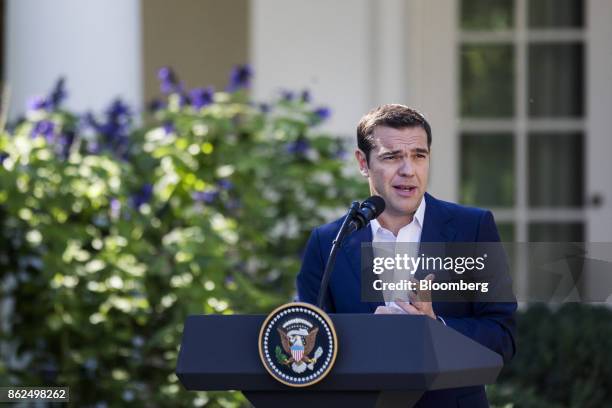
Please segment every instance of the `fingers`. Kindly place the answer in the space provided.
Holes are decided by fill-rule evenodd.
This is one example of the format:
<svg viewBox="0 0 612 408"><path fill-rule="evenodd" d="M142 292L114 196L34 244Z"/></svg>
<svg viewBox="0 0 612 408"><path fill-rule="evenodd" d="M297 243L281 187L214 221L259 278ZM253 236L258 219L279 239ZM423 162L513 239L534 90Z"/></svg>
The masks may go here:
<svg viewBox="0 0 612 408"><path fill-rule="evenodd" d="M414 291L409 291L408 296L412 307L416 309L419 313L411 313L414 314L423 314L431 317L435 319L435 313L434 313L431 301L431 292L428 290L418 290ZM430 281L434 280L435 276L434 274L430 274L425 277L425 279Z"/></svg>
<svg viewBox="0 0 612 408"><path fill-rule="evenodd" d="M419 290L420 284L419 286L419 281L412 278L411 281L414 282L414 286L416 290L408 292L408 297L411 303L414 305L425 302L431 302L431 292L428 290ZM435 278L435 274L430 274L425 277L424 281L425 280L433 281Z"/></svg>
<svg viewBox="0 0 612 408"><path fill-rule="evenodd" d="M375 309L375 314L404 314L405 312L395 307L382 306L378 306L376 310Z"/></svg>
<svg viewBox="0 0 612 408"><path fill-rule="evenodd" d="M411 292L410 291L408 295L409 299L409 303L411 304L418 309L419 309L422 307L422 303L417 293Z"/></svg>
<svg viewBox="0 0 612 408"><path fill-rule="evenodd" d="M417 290L408 292L409 301L395 301L393 306L378 306L374 314L399 314L422 315L427 315L435 319L435 315L433 311L431 300L431 294L429 290L418 290L419 287L418 282L412 278L410 279L417 283L414 286ZM430 281L434 280L435 276L434 274L428 274L424 279Z"/></svg>
<svg viewBox="0 0 612 408"><path fill-rule="evenodd" d="M406 313L416 315L423 314L420 310L410 303L411 302L396 301L395 303Z"/></svg>
<svg viewBox="0 0 612 408"><path fill-rule="evenodd" d="M419 292L419 296L421 301L426 302L431 302L431 294L430 290L424 290ZM425 280L432 281L434 280L435 276L434 274L428 274L425 279Z"/></svg>

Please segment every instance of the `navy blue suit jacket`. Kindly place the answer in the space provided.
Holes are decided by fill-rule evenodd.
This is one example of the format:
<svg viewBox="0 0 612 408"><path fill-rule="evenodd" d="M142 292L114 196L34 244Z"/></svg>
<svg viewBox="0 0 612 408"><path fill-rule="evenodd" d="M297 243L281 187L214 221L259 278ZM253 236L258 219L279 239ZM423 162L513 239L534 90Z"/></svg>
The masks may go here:
<svg viewBox="0 0 612 408"><path fill-rule="evenodd" d="M506 363L515 355L515 318L516 302L477 302L433 302L434 313L443 318L447 325L501 355ZM500 240L493 216L490 211L462 206L439 200L425 193L426 207L421 242L496 242ZM373 313L382 302L361 302L361 243L373 241L370 226L348 236L338 253L328 292L330 302L327 311L333 313ZM340 227L342 219L314 229L308 242L300 272L297 277L298 300L316 305L322 275L334 239ZM488 406L484 386L477 386L426 392L416 406L469 406L473 407Z"/></svg>

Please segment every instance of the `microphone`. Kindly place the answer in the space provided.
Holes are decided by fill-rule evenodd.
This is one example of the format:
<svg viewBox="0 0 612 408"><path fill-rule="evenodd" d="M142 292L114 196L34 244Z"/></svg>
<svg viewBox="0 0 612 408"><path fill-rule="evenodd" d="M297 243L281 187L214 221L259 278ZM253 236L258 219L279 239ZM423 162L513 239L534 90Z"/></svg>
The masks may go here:
<svg viewBox="0 0 612 408"><path fill-rule="evenodd" d="M354 215L352 220L350 220L347 233L349 234L364 227L373 219L377 218L385 209L385 200L379 196L371 196L362 203L358 211Z"/></svg>
<svg viewBox="0 0 612 408"><path fill-rule="evenodd" d="M321 282L317 304L323 310L327 299L327 291L332 270L335 263L336 255L342 241L347 235L364 227L373 219L379 216L385 210L385 200L378 196L371 196L360 205L357 201L353 202L333 242L329 257L325 267Z"/></svg>

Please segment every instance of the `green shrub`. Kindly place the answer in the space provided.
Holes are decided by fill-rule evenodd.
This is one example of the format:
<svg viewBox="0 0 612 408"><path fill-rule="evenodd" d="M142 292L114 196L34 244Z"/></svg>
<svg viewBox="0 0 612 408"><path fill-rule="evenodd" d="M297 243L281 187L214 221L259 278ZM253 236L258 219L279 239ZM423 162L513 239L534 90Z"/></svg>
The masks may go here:
<svg viewBox="0 0 612 408"><path fill-rule="evenodd" d="M247 89L250 77L248 66L235 69L227 92L213 92L209 87L186 92L172 71L166 68L159 72L166 98L157 103L148 125L135 127L131 111L120 101L113 102L102 116L73 114L60 108L66 93L61 80L49 97L34 101L25 120L0 136L0 270L4 315L2 321L0 383L24 385L67 385L75 405L142 406L236 405L242 400L237 394L184 392L173 373L184 319L188 314L264 312L292 298L294 279L309 231L347 206L354 197L363 197L368 190L345 175L342 141L315 130L330 112L312 107L307 92L297 97L286 93L268 106L251 102Z"/></svg>
<svg viewBox="0 0 612 408"><path fill-rule="evenodd" d="M572 303L568 303L555 310L549 308L544 305L535 305L518 315L518 324L517 353L513 361L503 369L498 385L488 388L491 401L500 406L511 403L519 407L597 407L612 406L612 311L605 307L597 307Z"/></svg>
<svg viewBox="0 0 612 408"><path fill-rule="evenodd" d="M251 102L245 89L250 75L245 67L234 71L228 92L213 92L207 87L186 92L170 69L160 71L165 100L157 103L149 124L134 127L129 107L116 100L102 116L73 114L60 108L65 92L61 80L48 98L35 100L25 120L0 136L0 383L20 385L68 385L74 405L141 406L235 406L244 401L238 394L185 392L173 374L184 318L191 313L264 313L291 298L303 246L311 228L341 212L353 198L367 195L366 186L343 174L344 163L339 158L344 149L339 140L315 130L329 112L311 107L307 93L297 96L287 93L268 106ZM567 304L553 312L543 306L534 306L518 316L518 354L503 371L498 384L487 388L492 402L498 406L545 407L596 407L612 405L612 317L609 309Z"/></svg>

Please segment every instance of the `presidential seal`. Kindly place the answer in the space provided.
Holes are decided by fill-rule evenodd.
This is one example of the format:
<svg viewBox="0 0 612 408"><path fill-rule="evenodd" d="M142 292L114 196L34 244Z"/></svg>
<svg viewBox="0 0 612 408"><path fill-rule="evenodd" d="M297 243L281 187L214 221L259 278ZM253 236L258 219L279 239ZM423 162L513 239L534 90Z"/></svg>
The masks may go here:
<svg viewBox="0 0 612 408"><path fill-rule="evenodd" d="M329 372L333 366L337 352L337 336L332 322L325 312L317 307L304 303L290 303L282 306L273 311L266 319L261 328L259 338L259 351L262 362L267 371L278 381L291 387L305 387L321 381Z"/></svg>

